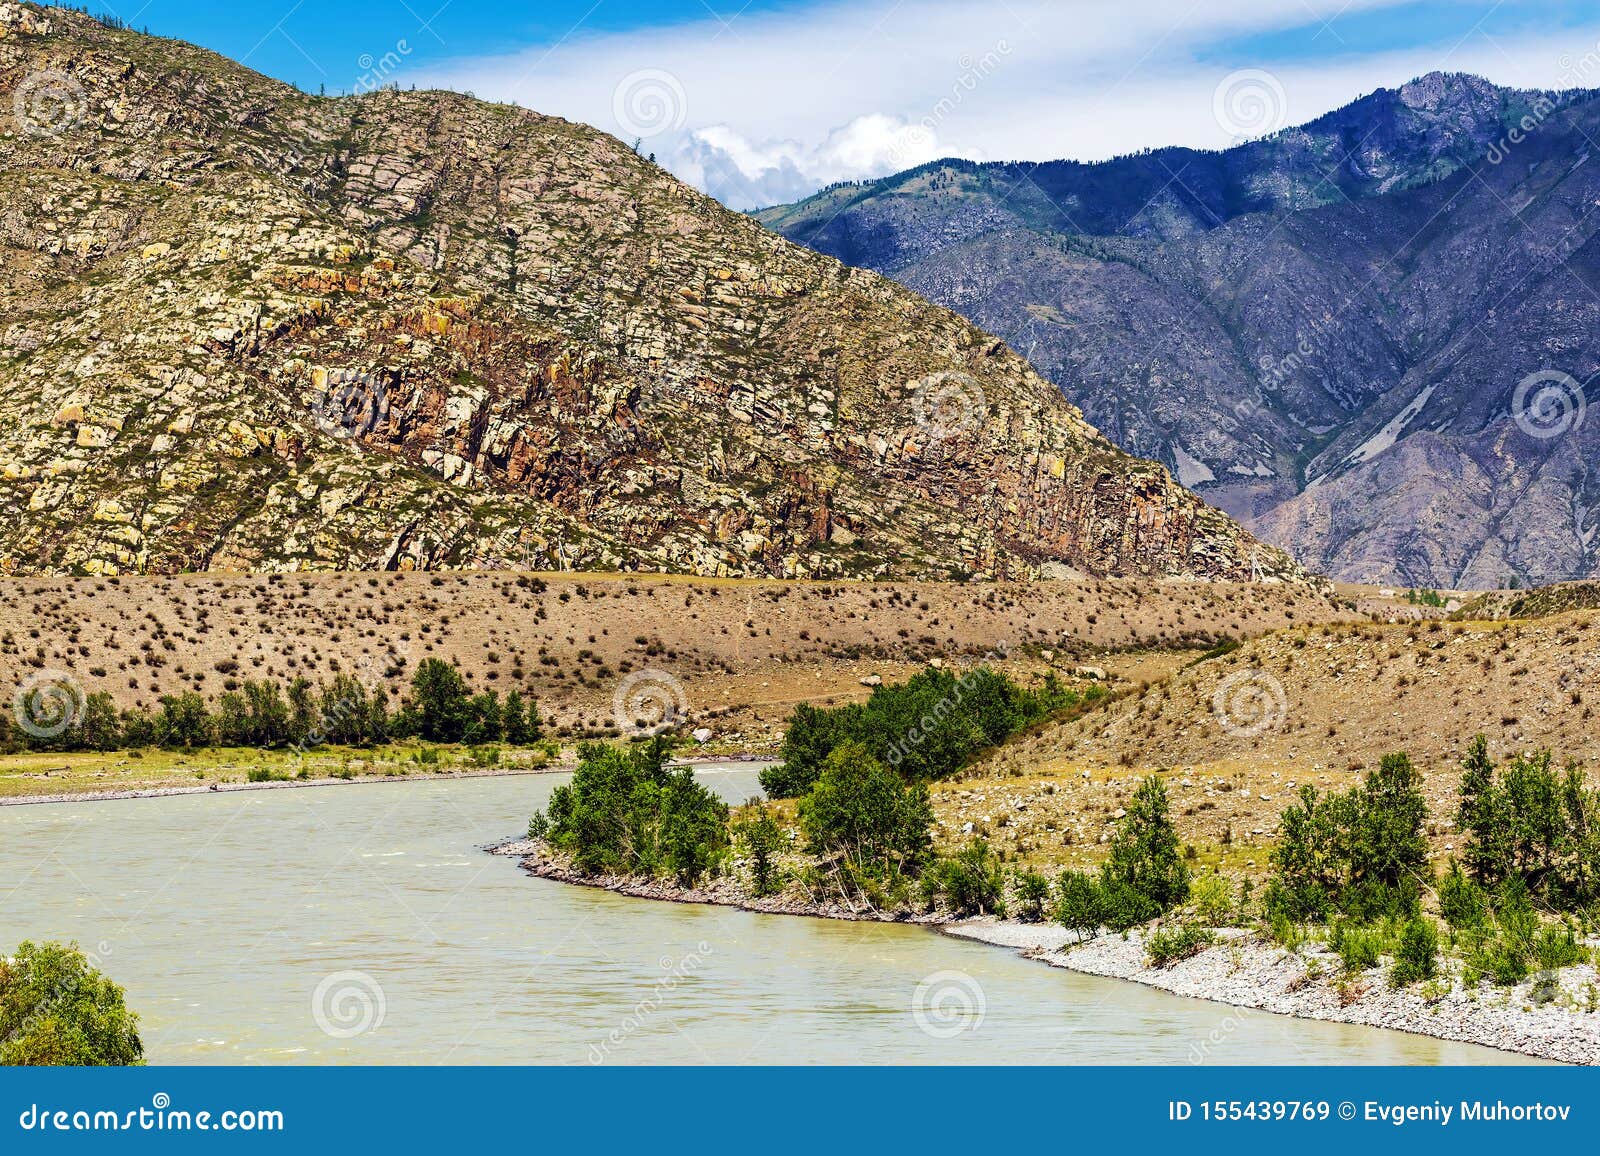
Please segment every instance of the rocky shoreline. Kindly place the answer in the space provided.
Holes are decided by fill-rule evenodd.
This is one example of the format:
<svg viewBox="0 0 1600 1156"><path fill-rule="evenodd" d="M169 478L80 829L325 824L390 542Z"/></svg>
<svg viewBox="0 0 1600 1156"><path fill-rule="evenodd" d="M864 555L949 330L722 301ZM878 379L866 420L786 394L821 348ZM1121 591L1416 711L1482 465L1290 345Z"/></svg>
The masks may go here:
<svg viewBox="0 0 1600 1156"><path fill-rule="evenodd" d="M1165 968L1147 966L1141 935L1105 935L1077 944L1074 934L1058 926L985 919L942 925L943 933L1020 951L1025 957L1088 974L1140 983L1169 993L1296 1017L1397 1030L1573 1064L1600 1064L1600 975L1592 964L1566 968L1547 982L1536 976L1513 988L1497 988L1486 982L1464 989L1457 974L1434 990L1426 983L1398 990L1391 988L1382 969L1375 968L1348 983L1342 996L1337 983L1341 961L1334 952L1308 947L1294 954L1243 929L1218 931L1218 944Z"/></svg>
<svg viewBox="0 0 1600 1156"><path fill-rule="evenodd" d="M1139 983L1173 994L1283 1015L1403 1031L1571 1064L1600 1065L1600 972L1592 964L1567 968L1552 977L1535 976L1514 988L1497 988L1486 982L1467 990L1455 974L1449 982L1394 990L1378 967L1341 985L1339 956L1312 945L1295 954L1244 929L1219 929L1217 944L1166 968L1147 966L1141 934L1105 935L1078 943L1075 934L1057 925L985 918L961 920L940 912L912 915L798 901L791 896L755 899L727 877L690 889L652 878L584 874L537 842L521 840L489 848L490 853L518 858L529 875L645 899L723 905L760 913L918 924L945 934L1012 950L1049 965L1096 976Z"/></svg>

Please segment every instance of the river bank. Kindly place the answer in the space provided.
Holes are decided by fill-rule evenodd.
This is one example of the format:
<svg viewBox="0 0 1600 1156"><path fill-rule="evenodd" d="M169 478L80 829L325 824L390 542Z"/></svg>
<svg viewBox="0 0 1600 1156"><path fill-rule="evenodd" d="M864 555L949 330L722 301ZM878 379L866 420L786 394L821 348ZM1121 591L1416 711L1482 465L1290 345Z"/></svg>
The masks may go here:
<svg viewBox="0 0 1600 1156"><path fill-rule="evenodd" d="M1217 943L1166 968L1147 966L1141 933L1107 934L1082 942L1060 925L988 918L956 919L947 912L909 914L797 900L793 895L756 899L727 876L690 889L659 879L584 874L540 843L522 840L488 848L494 854L519 858L522 868L534 877L667 902L729 906L753 912L839 920L916 923L944 934L1010 950L1050 966L1104 978L1128 981L1173 994L1234 1006L1244 1015L1257 1011L1321 1021L1388 1029L1566 1063L1600 1065L1600 973L1589 964L1535 976L1512 988L1499 988L1485 982L1466 989L1444 963L1450 981L1393 989L1381 967L1340 982L1340 959L1314 942L1293 953L1244 929L1219 929Z"/></svg>
<svg viewBox="0 0 1600 1156"><path fill-rule="evenodd" d="M419 781L489 778L566 773L573 771L576 759L567 755L544 764L532 766L473 767L458 769L346 774L254 781L199 781L180 785L72 790L39 795L0 795L0 807L140 799L203 794L226 794L234 792L344 786ZM765 758L757 754L732 754L674 760L670 765L702 766L736 763L765 763Z"/></svg>

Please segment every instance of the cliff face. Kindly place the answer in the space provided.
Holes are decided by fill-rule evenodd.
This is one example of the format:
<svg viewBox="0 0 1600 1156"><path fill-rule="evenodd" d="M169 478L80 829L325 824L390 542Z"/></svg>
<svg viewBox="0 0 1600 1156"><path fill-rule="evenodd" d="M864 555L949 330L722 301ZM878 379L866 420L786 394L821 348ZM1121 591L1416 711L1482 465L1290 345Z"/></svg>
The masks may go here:
<svg viewBox="0 0 1600 1156"><path fill-rule="evenodd" d="M1126 574L1300 578L1298 567L1177 485L1163 469L1114 448L1004 343L889 281L794 245L691 190L609 137L582 126L453 94L384 92L342 99L311 98L190 46L108 29L78 14L0 3L0 325L0 556L14 572L76 572L474 567L609 568L784 576Z"/></svg>
<svg viewBox="0 0 1600 1156"><path fill-rule="evenodd" d="M1596 260L1600 174L1589 152L1600 135L1600 104L1591 93L1542 94L1501 89L1475 77L1432 74L1270 138L1213 154L1174 149L1092 165L940 164L758 214L791 238L878 270L1004 336L1124 449L1168 463L1182 482L1318 570L1356 580L1455 587L1600 574L1600 494L1595 493L1600 433L1585 388L1600 366L1600 280Z"/></svg>

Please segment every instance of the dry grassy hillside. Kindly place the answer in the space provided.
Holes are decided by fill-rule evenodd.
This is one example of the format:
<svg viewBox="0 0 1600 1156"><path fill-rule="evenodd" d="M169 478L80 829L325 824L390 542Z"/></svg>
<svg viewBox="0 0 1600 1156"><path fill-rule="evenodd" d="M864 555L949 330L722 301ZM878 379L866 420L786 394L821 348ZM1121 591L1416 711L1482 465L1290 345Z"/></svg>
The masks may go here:
<svg viewBox="0 0 1600 1156"><path fill-rule="evenodd" d="M343 670L400 690L422 658L441 657L457 664L479 686L532 691L548 719L566 729L602 728L610 721L615 690L629 673L658 669L679 682L691 720L726 719L716 730L777 727L795 702L867 694L859 679L875 672L890 680L925 660L1007 652L1022 666L1070 666L1108 651L1205 645L1220 637L1248 637L1289 625L1333 620L1350 614L1340 603L1303 587L1143 581L1019 584L847 583L829 584L578 575L384 573L237 577L214 576L17 579L0 582L0 686L14 686L36 670L64 670L87 691L108 690L122 706L154 704L160 694L192 689L213 696L243 678L328 678Z"/></svg>
<svg viewBox="0 0 1600 1156"><path fill-rule="evenodd" d="M969 821L1010 849L1051 861L1087 858L1113 825L1116 812L1141 777L1156 770L1166 779L1185 838L1243 864L1253 857L1264 867L1261 846L1275 831L1278 816L1302 784L1341 790L1388 751L1406 750L1423 772L1435 819L1431 832L1437 853L1454 848L1448 817L1454 806L1459 757L1474 733L1485 732L1496 756L1543 747L1594 766L1600 756L1594 704L1600 703L1600 613L1578 612L1533 620L1311 626L1264 636L1228 653L1199 661L1078 721L1021 738L939 793L948 836L958 836Z"/></svg>

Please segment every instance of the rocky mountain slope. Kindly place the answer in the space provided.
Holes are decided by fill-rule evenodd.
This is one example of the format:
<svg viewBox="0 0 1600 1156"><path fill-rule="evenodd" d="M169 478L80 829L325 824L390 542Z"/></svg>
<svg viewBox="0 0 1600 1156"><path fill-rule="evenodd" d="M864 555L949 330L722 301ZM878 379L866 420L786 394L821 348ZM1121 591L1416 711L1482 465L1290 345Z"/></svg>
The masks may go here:
<svg viewBox="0 0 1600 1156"><path fill-rule="evenodd" d="M1600 421L1585 416L1587 382L1600 365L1600 277L1593 238L1600 225L1600 168L1588 160L1600 133L1600 106L1591 93L1540 94L1502 89L1470 76L1431 74L1395 90L1383 90L1306 125L1216 154L1175 148L1093 165L936 163L880 182L842 187L757 216L789 237L891 276L1007 338L1125 449L1167 462L1180 480L1316 568L1347 579L1470 588L1600 574L1592 464L1600 460Z"/></svg>
<svg viewBox="0 0 1600 1156"><path fill-rule="evenodd" d="M111 29L77 13L0 1L0 561L13 572L466 568L618 569L787 576L1033 576L1063 573L1297 578L1299 568L1177 485L1163 469L1115 449L1004 343L887 280L797 247L689 189L608 136L554 118L449 93L380 92L335 100L308 96L188 45Z"/></svg>

